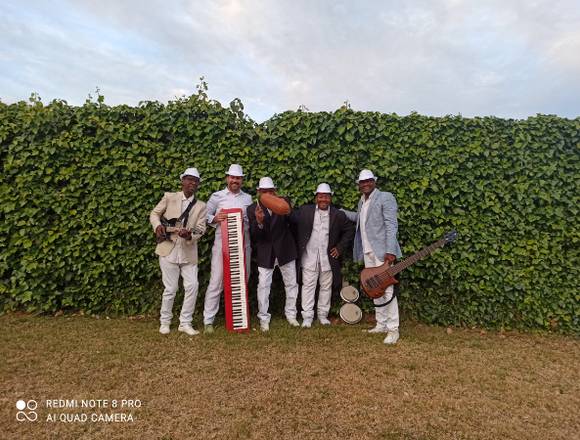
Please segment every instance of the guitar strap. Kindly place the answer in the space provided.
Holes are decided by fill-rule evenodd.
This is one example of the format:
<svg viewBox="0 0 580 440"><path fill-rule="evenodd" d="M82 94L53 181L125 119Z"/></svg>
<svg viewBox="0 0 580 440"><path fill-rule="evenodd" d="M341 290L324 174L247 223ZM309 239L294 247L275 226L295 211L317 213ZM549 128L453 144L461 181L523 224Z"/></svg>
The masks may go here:
<svg viewBox="0 0 580 440"><path fill-rule="evenodd" d="M180 220L185 227L186 227L188 222L189 214L193 206L196 204L197 200L195 197L189 204L185 210L178 219L179 222Z"/></svg>

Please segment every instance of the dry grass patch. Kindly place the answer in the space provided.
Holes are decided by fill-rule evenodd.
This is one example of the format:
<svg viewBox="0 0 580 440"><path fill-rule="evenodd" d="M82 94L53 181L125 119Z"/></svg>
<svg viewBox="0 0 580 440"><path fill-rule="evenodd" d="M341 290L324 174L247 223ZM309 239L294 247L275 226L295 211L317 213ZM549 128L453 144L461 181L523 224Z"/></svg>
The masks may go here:
<svg viewBox="0 0 580 440"><path fill-rule="evenodd" d="M381 335L363 335L363 326L336 325L329 328L294 329L281 320L272 321L270 334L230 335L219 326L214 335L189 337L175 331L165 337L159 334L156 320L100 320L82 317L41 318L18 315L1 316L1 426L2 438L103 438L112 439L253 438L452 439L567 439L576 437L580 427L577 415L580 406L579 339L553 335L481 333L474 330L455 330L449 334L442 328L406 323L398 346L383 346ZM46 409L46 399L140 399L143 407L125 411L134 417L133 423L46 422L47 413L92 412L85 409ZM16 400L33 398L40 403L37 422L16 422Z"/></svg>

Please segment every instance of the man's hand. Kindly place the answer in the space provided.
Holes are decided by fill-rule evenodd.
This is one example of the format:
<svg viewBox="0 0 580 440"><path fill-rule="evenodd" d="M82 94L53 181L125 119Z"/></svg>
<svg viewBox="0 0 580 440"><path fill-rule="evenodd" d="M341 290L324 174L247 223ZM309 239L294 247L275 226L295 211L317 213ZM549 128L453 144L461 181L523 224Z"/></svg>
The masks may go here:
<svg viewBox="0 0 580 440"><path fill-rule="evenodd" d="M164 238L165 234L165 227L162 225L160 225L156 227L155 232L157 239L160 240Z"/></svg>
<svg viewBox="0 0 580 440"><path fill-rule="evenodd" d="M226 220L227 218L227 213L223 212L223 211L221 208L215 216L214 215L213 223L221 223L221 222Z"/></svg>
<svg viewBox="0 0 580 440"><path fill-rule="evenodd" d="M191 239L192 235L190 230L186 228L181 228L178 233L179 237L189 240Z"/></svg>
<svg viewBox="0 0 580 440"><path fill-rule="evenodd" d="M256 220L258 224L263 225L265 216L263 210L259 204L257 204L256 207L255 212Z"/></svg>
<svg viewBox="0 0 580 440"><path fill-rule="evenodd" d="M331 249L330 254L332 257L336 259L339 258L340 254L339 248L335 247Z"/></svg>
<svg viewBox="0 0 580 440"><path fill-rule="evenodd" d="M392 265L396 259L396 256L392 254L388 253L387 252L384 256L384 261L389 263L389 265Z"/></svg>

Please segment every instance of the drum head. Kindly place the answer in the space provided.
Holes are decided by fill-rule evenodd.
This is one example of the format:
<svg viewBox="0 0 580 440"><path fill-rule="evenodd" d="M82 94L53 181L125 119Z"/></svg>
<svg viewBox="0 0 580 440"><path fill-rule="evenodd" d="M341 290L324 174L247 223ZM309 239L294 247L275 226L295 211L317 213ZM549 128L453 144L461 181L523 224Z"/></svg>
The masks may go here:
<svg viewBox="0 0 580 440"><path fill-rule="evenodd" d="M356 302L359 298L359 291L353 286L348 285L350 286L346 286L341 289L340 294L341 298L346 302L352 303Z"/></svg>
<svg viewBox="0 0 580 440"><path fill-rule="evenodd" d="M340 307L339 314L341 318L345 323L350 324L356 324L361 321L362 317L362 310L355 304L351 303L347 303Z"/></svg>

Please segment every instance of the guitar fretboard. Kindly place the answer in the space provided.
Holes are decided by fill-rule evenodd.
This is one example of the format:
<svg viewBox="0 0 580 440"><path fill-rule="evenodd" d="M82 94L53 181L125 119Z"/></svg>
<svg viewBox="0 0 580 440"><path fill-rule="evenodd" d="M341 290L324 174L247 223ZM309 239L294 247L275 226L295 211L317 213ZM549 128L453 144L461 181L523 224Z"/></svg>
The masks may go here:
<svg viewBox="0 0 580 440"><path fill-rule="evenodd" d="M388 269L389 274L393 276L397 274L403 270L429 255L437 249L444 246L446 242L446 238L442 238L436 242L428 246L427 246L410 257L400 262L393 266Z"/></svg>

